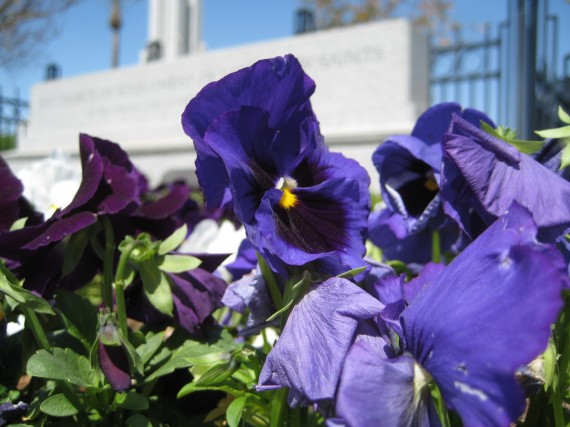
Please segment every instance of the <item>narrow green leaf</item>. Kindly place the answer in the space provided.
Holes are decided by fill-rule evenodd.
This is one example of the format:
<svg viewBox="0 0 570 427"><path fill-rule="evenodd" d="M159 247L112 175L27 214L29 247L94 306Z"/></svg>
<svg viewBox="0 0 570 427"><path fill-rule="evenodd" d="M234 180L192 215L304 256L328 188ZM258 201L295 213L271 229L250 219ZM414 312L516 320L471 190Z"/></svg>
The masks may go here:
<svg viewBox="0 0 570 427"><path fill-rule="evenodd" d="M566 144L566 145L563 149L561 156L561 161L560 170L564 169L570 165L570 144Z"/></svg>
<svg viewBox="0 0 570 427"><path fill-rule="evenodd" d="M562 126L564 127L543 130L539 131L535 131L535 133L544 138L559 138L570 137L570 126Z"/></svg>
<svg viewBox="0 0 570 427"><path fill-rule="evenodd" d="M17 220L11 225L10 230L10 231L14 231L22 229L25 225L28 219L28 217L24 217Z"/></svg>
<svg viewBox="0 0 570 427"><path fill-rule="evenodd" d="M65 417L72 416L78 414L79 410L72 404L64 394L59 393L51 396L41 403L40 410L44 413L51 416L58 417Z"/></svg>
<svg viewBox="0 0 570 427"><path fill-rule="evenodd" d="M162 271L174 273L180 273L195 269L201 264L201 260L195 257L188 255L165 255L162 262L159 267Z"/></svg>
<svg viewBox="0 0 570 427"><path fill-rule="evenodd" d="M153 306L162 313L172 316L173 310L173 302L170 284L165 274L160 271L155 263L151 260L141 262L139 266L140 270L139 270L143 284L145 294Z"/></svg>
<svg viewBox="0 0 570 427"><path fill-rule="evenodd" d="M243 411L249 397L249 395L244 395L232 401L226 410L226 419L229 427L238 427Z"/></svg>
<svg viewBox="0 0 570 427"><path fill-rule="evenodd" d="M232 375L231 362L224 360L220 363L215 364L209 366L207 370L197 378L195 380L196 385L202 386L207 385L220 385L225 380Z"/></svg>
<svg viewBox="0 0 570 427"><path fill-rule="evenodd" d="M559 105L558 112L558 116L561 121L566 124L569 124L570 126L570 115L564 111L562 107L560 106Z"/></svg>
<svg viewBox="0 0 570 427"><path fill-rule="evenodd" d="M56 380L62 380L79 386L88 387L97 387L98 383L97 378L93 371L90 363L88 359L79 355L70 349L53 348L51 353L46 350L39 350L29 358L27 365L27 373L32 376Z"/></svg>
<svg viewBox="0 0 570 427"><path fill-rule="evenodd" d="M557 360L558 362L556 346L551 336L547 348L543 355L544 359L544 370L545 388L548 389L553 387L556 388L558 387L557 366Z"/></svg>
<svg viewBox="0 0 570 427"><path fill-rule="evenodd" d="M345 272L338 275L337 277L339 278L350 279L356 276L362 272L366 269L366 265L362 267L356 268Z"/></svg>
<svg viewBox="0 0 570 427"><path fill-rule="evenodd" d="M198 386L193 382L185 385L177 394L177 398L180 398L192 393L202 391L222 391L233 396L237 397L243 395L244 391L233 388L229 385L215 386Z"/></svg>
<svg viewBox="0 0 570 427"><path fill-rule="evenodd" d="M144 395L134 392L130 391L125 393L115 393L115 402L117 406L126 409L134 411L141 411L145 410L149 408L149 404L148 400Z"/></svg>
<svg viewBox="0 0 570 427"><path fill-rule="evenodd" d="M188 232L186 223L178 229L170 236L160 243L158 250L158 255L164 255L176 249L183 243L186 238Z"/></svg>

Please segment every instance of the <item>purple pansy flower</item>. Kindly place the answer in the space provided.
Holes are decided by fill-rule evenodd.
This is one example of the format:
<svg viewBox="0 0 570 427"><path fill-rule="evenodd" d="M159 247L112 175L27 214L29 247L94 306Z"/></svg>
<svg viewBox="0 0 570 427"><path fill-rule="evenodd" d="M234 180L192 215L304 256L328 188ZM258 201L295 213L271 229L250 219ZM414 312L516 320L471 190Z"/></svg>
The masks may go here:
<svg viewBox="0 0 570 427"><path fill-rule="evenodd" d="M221 300L227 286L226 282L212 273L223 262L227 255L191 254L202 260L201 266L192 270L181 273L166 273L171 287L174 307L173 314L174 321L190 333L197 335L202 334L202 327L210 318L212 313L218 308L222 306ZM171 323L171 318L157 310L144 295L142 283L138 280L127 288L126 296L127 312L130 317L151 325L165 325Z"/></svg>
<svg viewBox="0 0 570 427"><path fill-rule="evenodd" d="M448 250L458 237L458 231L444 215L439 192L442 154L441 149L441 142L450 124L453 114L458 114L478 127L481 119L493 126L493 122L483 113L473 109L462 110L458 103L441 103L426 110L418 119L410 136L399 135L391 137L378 147L372 156L373 162L379 173L381 193L387 209L373 215L370 220L370 240L381 248L387 258L411 262L425 263L431 259L431 235L433 230L440 229L442 250Z"/></svg>
<svg viewBox="0 0 570 427"><path fill-rule="evenodd" d="M211 186L220 184L222 176L229 177L227 187L231 192L236 216L245 226L247 237L275 271L284 271L282 263L299 266L324 257L336 260L339 271L361 266L364 249L363 239L366 228L369 203L368 187L369 177L361 166L337 153L330 153L324 144L317 122L309 108L308 97L313 90L307 91L307 79L294 56L263 61L206 87L207 91L196 97L203 102L208 96L230 96L226 86L235 81L256 81L256 85L246 85L240 94L245 97L243 90L252 91L263 87L265 103L261 104L242 99L231 111L221 112L209 122L201 137L194 142L198 153L197 166L200 171L206 199L212 198ZM190 114L191 106L199 102L192 100L183 116L185 123L193 123L197 118ZM225 173L221 175L208 165L213 158L225 168ZM205 146L208 151L207 161L199 153ZM259 98L254 94L249 94L249 98Z"/></svg>
<svg viewBox="0 0 570 427"><path fill-rule="evenodd" d="M259 107L269 113L268 123L271 128L286 133L290 131L296 132L298 125L304 118L314 116L308 99L315 90L315 84L303 71L297 59L292 54L272 59L259 61L248 68L240 70L206 86L190 101L182 115L182 126L187 135L192 138L197 153L196 172L209 207L216 208L230 202L229 179L222 161L203 138L215 118L229 111L245 106Z"/></svg>
<svg viewBox="0 0 570 427"><path fill-rule="evenodd" d="M400 287L401 297L408 305L400 314L402 353L396 357L360 341L352 347L345 361L337 398L337 414L351 427L374 425L404 426L413 421L418 425L438 425L427 384L435 381L447 406L459 414L465 425L510 425L524 411L524 396L515 378L516 370L531 361L545 349L550 335L550 326L555 321L562 306L562 290L568 279L560 253L551 245L536 242L537 229L529 212L515 203L511 206L506 215L500 218L446 267L434 266L413 281ZM393 281L380 296L393 300L397 293Z"/></svg>
<svg viewBox="0 0 570 427"><path fill-rule="evenodd" d="M268 356L260 374L258 390L264 390L282 387L289 387L289 405L294 406L311 402L320 402L334 398L345 356L356 335L359 321L369 319L379 315L384 306L376 299L346 279L332 278L324 282L310 288L308 292L293 308L281 335L275 346Z"/></svg>
<svg viewBox="0 0 570 427"><path fill-rule="evenodd" d="M505 212L514 201L527 208L532 214L539 228L539 236L543 241L552 242L570 226L570 183L529 156L520 152L513 146L486 133L458 116L454 116L450 130L443 140L444 163L442 190L445 211L469 234L474 238L480 230L472 226L474 212L479 216L484 227L488 225Z"/></svg>

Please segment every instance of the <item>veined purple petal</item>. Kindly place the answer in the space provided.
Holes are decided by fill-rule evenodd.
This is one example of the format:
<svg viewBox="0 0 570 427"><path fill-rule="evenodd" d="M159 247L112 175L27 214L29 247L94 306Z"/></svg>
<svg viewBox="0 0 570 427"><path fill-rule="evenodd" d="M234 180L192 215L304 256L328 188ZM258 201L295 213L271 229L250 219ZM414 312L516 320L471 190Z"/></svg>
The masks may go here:
<svg viewBox="0 0 570 427"><path fill-rule="evenodd" d="M345 420L350 427L367 427L371 426L400 427L417 426L434 427L440 425L438 417L428 388L425 383L421 383L421 371L415 366L416 362L411 356L405 355L390 359L374 350L361 340L352 346L346 358L343 369L337 399L337 414Z"/></svg>
<svg viewBox="0 0 570 427"><path fill-rule="evenodd" d="M378 315L383 307L381 303L346 279L332 278L312 288L292 310L281 336L274 348L268 356L260 375L258 389L263 390L278 387L290 387L290 403L293 407L301 400L305 399L311 402L334 398L345 356L353 340L359 320L371 318Z"/></svg>
<svg viewBox="0 0 570 427"><path fill-rule="evenodd" d="M246 227L250 241L263 253L267 251L276 255L288 265L301 265L336 252L342 263L350 268L354 268L364 265L362 258L365 252L363 238L367 223L366 219L368 202L360 200L359 187L355 181L339 179L331 180L310 188L297 188L295 192L298 202L293 208L285 209L279 205L282 195L281 190L273 189L267 192L256 214L257 226L256 231Z"/></svg>
<svg viewBox="0 0 570 427"><path fill-rule="evenodd" d="M541 232L540 238L551 243L570 226L570 183L543 166L530 157L517 151L514 147L485 133L459 117L454 117L453 126L443 142L445 176L442 183L446 212L455 219L468 233L469 209L473 207L487 224L505 213L514 201L528 209L532 214Z"/></svg>
<svg viewBox="0 0 570 427"><path fill-rule="evenodd" d="M562 306L561 292L567 276L560 254L553 246L537 243L535 239L536 228L528 211L514 203L506 215L498 220L470 245L442 271L433 275L433 281L425 285L401 316L406 348L437 383L447 405L460 414L465 425L509 425L524 411L524 396L514 376L516 370L533 359L545 349L550 333L550 328Z"/></svg>

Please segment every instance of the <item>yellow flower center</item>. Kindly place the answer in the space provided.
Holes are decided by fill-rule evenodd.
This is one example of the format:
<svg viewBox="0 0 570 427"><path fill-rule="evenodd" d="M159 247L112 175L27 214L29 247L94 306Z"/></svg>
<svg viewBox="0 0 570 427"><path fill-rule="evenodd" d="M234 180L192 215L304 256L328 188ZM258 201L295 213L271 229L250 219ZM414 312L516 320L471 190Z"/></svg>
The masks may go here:
<svg viewBox="0 0 570 427"><path fill-rule="evenodd" d="M279 203L280 206L285 209L289 209L293 207L297 204L298 200L296 196L287 188L285 188L281 197Z"/></svg>
<svg viewBox="0 0 570 427"><path fill-rule="evenodd" d="M289 209L293 207L298 203L298 199L296 195L291 191L297 187L297 183L295 179L288 177L283 177L279 179L276 188L282 190L283 193L279 201L279 205L284 209Z"/></svg>

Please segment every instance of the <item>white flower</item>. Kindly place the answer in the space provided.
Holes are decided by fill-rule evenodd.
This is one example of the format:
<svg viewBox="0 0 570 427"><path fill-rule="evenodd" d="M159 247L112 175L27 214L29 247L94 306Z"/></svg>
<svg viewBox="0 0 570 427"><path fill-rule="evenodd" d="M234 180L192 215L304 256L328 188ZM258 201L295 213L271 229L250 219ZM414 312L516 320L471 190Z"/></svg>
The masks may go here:
<svg viewBox="0 0 570 427"><path fill-rule="evenodd" d="M46 158L31 164L21 169L16 173L17 177L21 180L24 187L24 191L23 195L33 204L36 210L43 213L46 219L50 217L59 208L64 208L71 202L77 191L82 180L81 169L78 162L73 162L62 150L55 150L51 155Z"/></svg>

